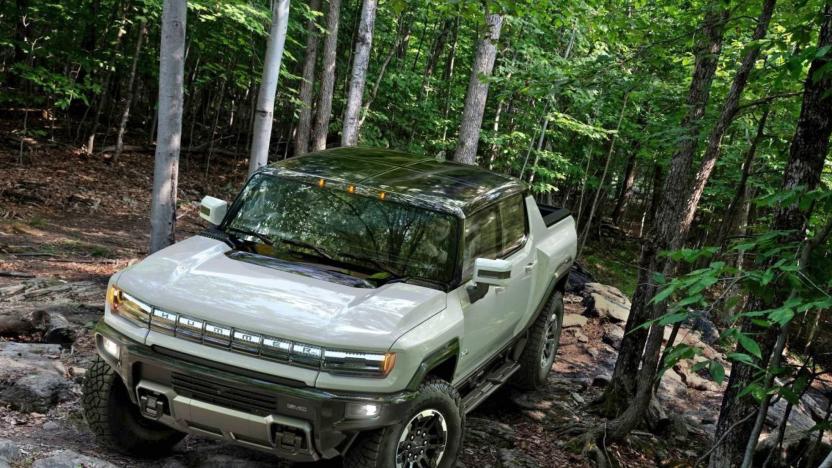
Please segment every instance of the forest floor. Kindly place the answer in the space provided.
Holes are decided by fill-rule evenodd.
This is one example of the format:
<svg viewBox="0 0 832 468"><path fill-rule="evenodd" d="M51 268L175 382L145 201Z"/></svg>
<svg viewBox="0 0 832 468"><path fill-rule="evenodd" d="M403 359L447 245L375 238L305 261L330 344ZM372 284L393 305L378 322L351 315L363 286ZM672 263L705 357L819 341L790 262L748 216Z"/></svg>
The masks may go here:
<svg viewBox="0 0 832 468"><path fill-rule="evenodd" d="M274 466L274 459L268 455L197 437L187 437L169 458L154 463L122 457L95 445L80 413L79 384L95 352L89 330L103 312L104 292L109 275L146 256L153 154L126 153L116 165L99 156L90 157L62 146L33 147L20 166L15 150L0 148L0 313L25 314L38 310L58 311L78 334L69 349L51 348L47 356L69 383L49 407L25 410L0 402L0 439L9 439L19 446L23 455L14 465L25 466L55 450L69 450L124 466ZM603 422L585 409L599 394L614 365L617 343L623 335L623 324L587 311L586 298L578 291L566 297L567 312L575 321L564 331L555 368L545 389L533 394L503 389L470 414L462 463L470 467L591 466L586 458L572 452L560 431L574 423L602 426ZM635 432L626 443L605 448L623 466L690 466L708 448L723 388L685 369L667 371L658 396L668 414L664 427ZM181 163L177 238L189 237L204 228L197 215L198 200L206 193L230 200L245 180L246 161L214 165L205 177L205 162L195 157ZM0 343L41 341L42 335L35 330L30 334L7 334ZM0 397L19 375L5 374L0 367ZM604 248L595 248L593 263L603 263ZM340 466L338 460L311 466Z"/></svg>

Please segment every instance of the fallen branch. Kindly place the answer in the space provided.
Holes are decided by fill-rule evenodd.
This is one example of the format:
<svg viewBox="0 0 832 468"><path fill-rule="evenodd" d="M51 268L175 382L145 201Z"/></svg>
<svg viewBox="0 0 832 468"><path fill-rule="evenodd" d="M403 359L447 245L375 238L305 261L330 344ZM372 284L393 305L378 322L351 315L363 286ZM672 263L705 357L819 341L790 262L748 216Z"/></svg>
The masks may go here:
<svg viewBox="0 0 832 468"><path fill-rule="evenodd" d="M33 278L36 276L35 275L27 273L11 271L8 271L0 270L0 277L5 277L28 278Z"/></svg>

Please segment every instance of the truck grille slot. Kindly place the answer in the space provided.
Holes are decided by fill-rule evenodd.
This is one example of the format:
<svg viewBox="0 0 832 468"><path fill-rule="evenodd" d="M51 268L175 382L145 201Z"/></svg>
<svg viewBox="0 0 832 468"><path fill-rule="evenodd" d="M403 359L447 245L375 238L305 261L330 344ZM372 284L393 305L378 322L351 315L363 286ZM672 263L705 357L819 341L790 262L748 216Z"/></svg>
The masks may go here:
<svg viewBox="0 0 832 468"><path fill-rule="evenodd" d="M174 390L179 394L202 401L260 416L265 416L275 412L277 405L277 399L268 393L239 388L209 380L173 372L171 382Z"/></svg>

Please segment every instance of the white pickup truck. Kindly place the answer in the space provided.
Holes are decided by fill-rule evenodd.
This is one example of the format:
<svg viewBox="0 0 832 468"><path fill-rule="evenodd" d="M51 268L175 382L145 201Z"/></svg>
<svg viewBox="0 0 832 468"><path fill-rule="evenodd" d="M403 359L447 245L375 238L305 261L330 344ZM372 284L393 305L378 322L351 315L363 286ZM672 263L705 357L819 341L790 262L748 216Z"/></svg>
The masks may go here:
<svg viewBox="0 0 832 468"><path fill-rule="evenodd" d="M222 439L301 462L342 456L346 467L453 467L461 451L465 415L506 382L531 390L546 381L556 355L563 312L562 291L577 250L574 221L565 210L537 204L522 182L484 169L384 150L354 148L329 150L279 162L254 173L232 205L206 196L200 214L213 226L204 233L175 244L114 275L109 284L104 318L94 330L98 356L85 380L83 403L86 420L102 444L141 458L162 454L188 433Z"/></svg>

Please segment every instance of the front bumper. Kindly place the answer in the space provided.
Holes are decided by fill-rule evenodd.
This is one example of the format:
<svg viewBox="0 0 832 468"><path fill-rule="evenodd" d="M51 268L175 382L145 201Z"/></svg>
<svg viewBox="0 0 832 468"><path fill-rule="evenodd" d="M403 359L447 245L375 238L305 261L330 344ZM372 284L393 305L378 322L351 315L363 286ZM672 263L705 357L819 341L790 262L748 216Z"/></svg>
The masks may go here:
<svg viewBox="0 0 832 468"><path fill-rule="evenodd" d="M216 363L206 359L140 343L129 338L101 321L95 329L96 345L99 353L120 375L128 388L131 400L141 407L144 415L183 432L227 440L242 445L271 452L281 457L297 461L307 461L334 457L344 453L359 432L381 428L398 423L416 394L412 392L377 395L333 392L309 387L301 382ZM102 347L104 337L118 344L119 355L117 360ZM361 413L366 415L347 417L353 413Z"/></svg>

